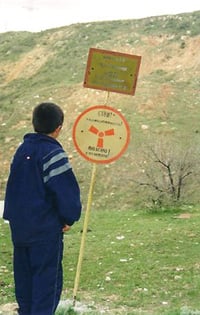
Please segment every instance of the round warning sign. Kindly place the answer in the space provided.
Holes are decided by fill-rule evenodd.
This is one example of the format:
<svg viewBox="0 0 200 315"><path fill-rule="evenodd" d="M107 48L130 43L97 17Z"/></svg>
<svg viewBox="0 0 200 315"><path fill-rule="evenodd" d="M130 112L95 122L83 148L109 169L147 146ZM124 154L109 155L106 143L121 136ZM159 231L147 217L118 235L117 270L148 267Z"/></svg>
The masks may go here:
<svg viewBox="0 0 200 315"><path fill-rule="evenodd" d="M80 114L75 122L73 129L73 139L75 146L77 150L85 159L95 163L109 163L119 158L123 154L127 147L129 143L130 139L130 129L128 123L120 112L112 108L105 105L99 105L88 108Z"/></svg>

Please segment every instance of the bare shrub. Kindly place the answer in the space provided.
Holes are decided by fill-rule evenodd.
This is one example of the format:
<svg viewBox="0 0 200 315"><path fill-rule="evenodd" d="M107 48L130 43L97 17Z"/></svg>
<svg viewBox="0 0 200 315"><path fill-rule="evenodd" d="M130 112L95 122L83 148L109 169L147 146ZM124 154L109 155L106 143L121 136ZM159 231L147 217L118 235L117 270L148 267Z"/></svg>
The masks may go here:
<svg viewBox="0 0 200 315"><path fill-rule="evenodd" d="M154 144L149 144L139 157L140 161L137 164L137 175L134 180L140 188L143 188L143 192L147 198L151 201L151 205L160 207L163 206L186 202L192 204L194 195L199 189L199 178L197 153L194 148L183 148L178 144L161 142Z"/></svg>

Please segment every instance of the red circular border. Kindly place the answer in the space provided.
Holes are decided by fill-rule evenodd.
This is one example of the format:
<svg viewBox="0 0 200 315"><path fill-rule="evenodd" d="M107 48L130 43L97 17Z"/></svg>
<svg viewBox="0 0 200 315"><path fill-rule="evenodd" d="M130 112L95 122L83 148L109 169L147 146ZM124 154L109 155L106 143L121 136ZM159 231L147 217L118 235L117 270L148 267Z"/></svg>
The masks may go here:
<svg viewBox="0 0 200 315"><path fill-rule="evenodd" d="M95 105L97 106L90 107L88 108L79 115L74 124L73 129L73 138L74 144L79 154L87 160L91 162L103 164L110 163L116 160L124 153L128 146L130 139L130 128L127 122L122 114L117 110L113 108L106 105ZM111 111L115 113L119 116L120 116L124 123L127 131L127 139L125 144L120 152L114 157L110 159L104 160L95 160L89 157L81 151L76 141L76 128L79 121L84 115L90 111L94 110L95 109L106 109Z"/></svg>

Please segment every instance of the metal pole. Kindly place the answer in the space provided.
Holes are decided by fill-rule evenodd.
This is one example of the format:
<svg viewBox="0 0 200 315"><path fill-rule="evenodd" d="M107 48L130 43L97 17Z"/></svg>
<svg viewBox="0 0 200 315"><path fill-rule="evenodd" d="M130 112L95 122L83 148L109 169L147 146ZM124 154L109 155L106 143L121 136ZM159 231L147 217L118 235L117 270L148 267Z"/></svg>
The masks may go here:
<svg viewBox="0 0 200 315"><path fill-rule="evenodd" d="M76 302L77 294L79 283L81 269L83 257L86 236L89 219L90 211L91 207L93 190L95 182L96 172L97 167L95 163L94 162L93 166L90 185L88 196L88 198L87 205L85 215L83 229L79 254L75 279L73 293L73 306L75 306Z"/></svg>

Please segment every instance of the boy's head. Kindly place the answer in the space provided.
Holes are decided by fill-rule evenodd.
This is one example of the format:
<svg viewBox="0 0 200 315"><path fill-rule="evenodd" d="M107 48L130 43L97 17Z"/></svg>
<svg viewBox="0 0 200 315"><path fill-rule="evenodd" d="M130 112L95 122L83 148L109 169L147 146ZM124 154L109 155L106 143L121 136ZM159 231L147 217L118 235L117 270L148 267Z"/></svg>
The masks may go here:
<svg viewBox="0 0 200 315"><path fill-rule="evenodd" d="M35 107L33 111L32 122L34 129L34 131L39 133L46 134L50 134L54 132L57 128L62 126L64 119L64 114L61 108L57 105L53 103L45 103L47 102L39 104Z"/></svg>

